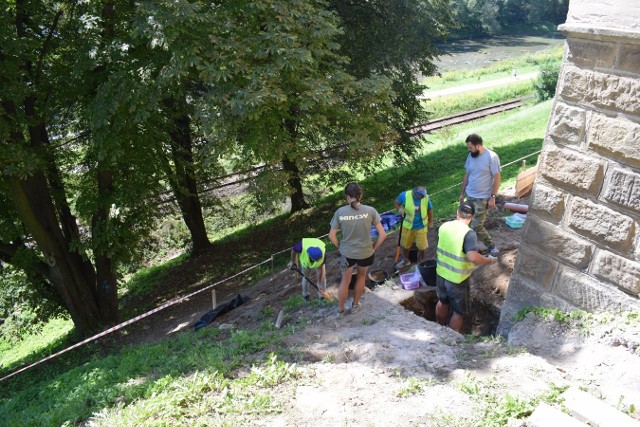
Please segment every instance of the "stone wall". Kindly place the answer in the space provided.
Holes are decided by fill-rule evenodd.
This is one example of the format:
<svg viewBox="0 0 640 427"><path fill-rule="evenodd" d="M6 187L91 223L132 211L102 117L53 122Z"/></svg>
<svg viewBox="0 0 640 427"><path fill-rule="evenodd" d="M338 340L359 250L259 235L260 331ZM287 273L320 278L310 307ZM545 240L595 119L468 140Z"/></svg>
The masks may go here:
<svg viewBox="0 0 640 427"><path fill-rule="evenodd" d="M544 306L571 310L580 309L594 312L640 310L640 3L636 0L571 0L567 22L558 28L568 37L551 116L548 126L520 249L501 316L498 332L504 335L510 330L514 315L524 307Z"/></svg>

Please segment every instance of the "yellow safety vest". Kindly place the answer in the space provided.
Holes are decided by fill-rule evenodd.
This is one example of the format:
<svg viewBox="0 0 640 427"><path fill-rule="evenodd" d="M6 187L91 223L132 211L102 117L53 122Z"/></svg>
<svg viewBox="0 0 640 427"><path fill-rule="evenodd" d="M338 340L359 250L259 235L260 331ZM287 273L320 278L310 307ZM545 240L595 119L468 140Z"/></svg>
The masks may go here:
<svg viewBox="0 0 640 427"><path fill-rule="evenodd" d="M469 277L473 271L474 265L463 251L464 237L470 229L468 225L458 220L453 220L442 225L439 230L439 239L437 249L437 264L436 271L438 275L453 283L459 284Z"/></svg>
<svg viewBox="0 0 640 427"><path fill-rule="evenodd" d="M302 238L302 252L299 256L301 265L307 268L315 268L320 267L323 263L325 259L325 244L320 239L314 238ZM315 261L311 261L308 254L307 249L310 247L316 247L320 248L322 252L322 256L320 260Z"/></svg>
<svg viewBox="0 0 640 427"><path fill-rule="evenodd" d="M404 228L413 229L413 222L415 214L415 208L412 189L405 192L405 210L406 214L403 224ZM423 225L427 226L428 216L428 207L429 197L427 194L420 202L420 213L423 221Z"/></svg>

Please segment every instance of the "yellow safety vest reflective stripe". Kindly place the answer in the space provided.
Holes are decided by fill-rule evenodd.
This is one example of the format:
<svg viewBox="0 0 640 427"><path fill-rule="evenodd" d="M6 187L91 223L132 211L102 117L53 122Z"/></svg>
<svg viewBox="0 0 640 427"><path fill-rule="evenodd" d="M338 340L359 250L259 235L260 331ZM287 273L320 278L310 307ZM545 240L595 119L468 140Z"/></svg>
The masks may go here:
<svg viewBox="0 0 640 427"><path fill-rule="evenodd" d="M413 228L413 222L415 214L415 208L413 196L413 192L410 190L405 192L405 210L406 214L402 225L406 228L411 229ZM426 227L428 220L428 207L429 197L427 194L420 202L420 212L423 223Z"/></svg>
<svg viewBox="0 0 640 427"><path fill-rule="evenodd" d="M474 265L463 251L464 237L470 229L468 225L458 220L453 220L442 225L439 230L439 239L437 249L437 264L436 271L438 275L453 283L459 284L469 277L473 271Z"/></svg>

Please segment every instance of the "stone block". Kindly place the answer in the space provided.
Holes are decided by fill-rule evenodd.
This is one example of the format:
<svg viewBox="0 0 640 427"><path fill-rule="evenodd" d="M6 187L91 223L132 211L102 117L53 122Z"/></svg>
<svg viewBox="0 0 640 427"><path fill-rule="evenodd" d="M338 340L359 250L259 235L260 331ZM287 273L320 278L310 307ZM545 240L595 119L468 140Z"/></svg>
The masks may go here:
<svg viewBox="0 0 640 427"><path fill-rule="evenodd" d="M604 161L599 158L589 156L569 149L565 149L554 146L550 146L543 154L539 171L544 177L558 186L558 187L581 192L587 192L596 197L604 178Z"/></svg>
<svg viewBox="0 0 640 427"><path fill-rule="evenodd" d="M526 245L521 245L519 251L514 270L520 275L538 284L546 289L550 288L553 281L553 277L557 269L558 262L539 253L529 249Z"/></svg>
<svg viewBox="0 0 640 427"><path fill-rule="evenodd" d="M571 265L578 269L586 271L589 265L593 252L593 245L571 233L564 230L558 226L554 226L534 216L530 216L527 220L528 225L524 231L523 236L523 241L525 245L530 245L532 250L536 250L549 257Z"/></svg>
<svg viewBox="0 0 640 427"><path fill-rule="evenodd" d="M622 253L631 249L635 237L636 229L635 221L630 217L619 213L602 205L597 204L587 200L578 198L574 198L571 204L570 209L566 216L568 217L567 225L578 233L596 242L616 249Z"/></svg>
<svg viewBox="0 0 640 427"><path fill-rule="evenodd" d="M560 86L558 93L562 98L585 104L590 104L598 108L623 112L636 115L640 114L640 79L618 76L611 74L597 72L565 64Z"/></svg>
<svg viewBox="0 0 640 427"><path fill-rule="evenodd" d="M640 167L640 150L638 150L637 141L640 140L640 125L631 121L621 118L608 117L601 114L594 114L591 119L587 135L587 140L589 149L602 154L611 159L635 167Z"/></svg>
<svg viewBox="0 0 640 427"><path fill-rule="evenodd" d="M617 68L621 70L631 72L636 74L640 73L640 46L636 45L622 45L619 50L619 58Z"/></svg>
<svg viewBox="0 0 640 427"><path fill-rule="evenodd" d="M624 291L633 295L640 295L640 263L634 262L628 259L619 256L607 251L602 250L597 252L592 264L591 271L593 275L614 285L620 288Z"/></svg>
<svg viewBox="0 0 640 427"><path fill-rule="evenodd" d="M614 64L616 56L616 45L611 43L606 43L595 41L589 41L569 38L567 41L567 60L581 67L602 67L611 68Z"/></svg>
<svg viewBox="0 0 640 427"><path fill-rule="evenodd" d="M570 144L579 145L584 134L586 119L586 113L584 109L569 106L558 101L551 118L548 131L548 135L557 141L561 141Z"/></svg>
<svg viewBox="0 0 640 427"><path fill-rule="evenodd" d="M566 194L553 188L540 183L537 183L534 188L529 208L529 212L530 212L542 218L555 223L559 223L562 218L564 211Z"/></svg>
<svg viewBox="0 0 640 427"><path fill-rule="evenodd" d="M565 300L579 308L591 312L620 312L632 310L638 310L640 306L637 299L626 294L616 287L612 285L605 284L588 275L561 265L555 278L553 288L553 293L557 296Z"/></svg>
<svg viewBox="0 0 640 427"><path fill-rule="evenodd" d="M640 215L640 174L629 170L618 168L613 168L608 171L605 181L605 187L603 191L602 198L608 202L631 210Z"/></svg>
<svg viewBox="0 0 640 427"><path fill-rule="evenodd" d="M497 329L497 333L506 337L514 323L514 317L523 309L529 307L552 307L568 311L574 310L577 308L553 294L546 292L541 288L520 276L514 273L510 281L507 296L504 304L501 310L499 324Z"/></svg>

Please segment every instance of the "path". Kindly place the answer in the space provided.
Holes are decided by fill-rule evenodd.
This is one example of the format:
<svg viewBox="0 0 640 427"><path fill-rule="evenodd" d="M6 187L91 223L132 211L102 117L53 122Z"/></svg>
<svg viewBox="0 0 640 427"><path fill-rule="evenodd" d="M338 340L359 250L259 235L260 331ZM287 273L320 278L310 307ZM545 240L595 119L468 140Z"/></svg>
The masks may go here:
<svg viewBox="0 0 640 427"><path fill-rule="evenodd" d="M511 76L503 78L461 86L452 87L440 90L428 90L418 99L430 99L473 91L511 84L517 82L533 80L538 76L539 72L532 72L525 74L516 76L515 78Z"/></svg>

